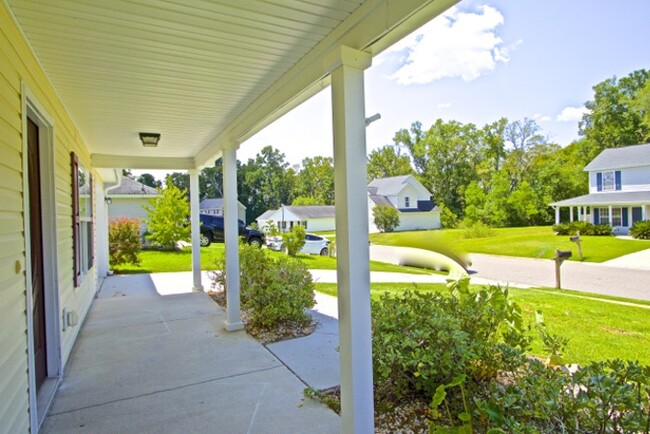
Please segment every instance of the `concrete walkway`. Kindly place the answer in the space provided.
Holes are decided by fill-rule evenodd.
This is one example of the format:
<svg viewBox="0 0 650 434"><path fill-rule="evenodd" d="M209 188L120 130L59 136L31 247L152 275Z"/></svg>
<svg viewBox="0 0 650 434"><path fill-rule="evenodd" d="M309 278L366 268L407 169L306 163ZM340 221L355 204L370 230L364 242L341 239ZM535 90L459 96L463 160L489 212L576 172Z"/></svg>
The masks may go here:
<svg viewBox="0 0 650 434"><path fill-rule="evenodd" d="M329 409L311 400L303 400L304 384L276 357L259 343L244 332L226 333L223 328L225 312L204 293L183 293L191 284L191 273L165 273L151 275L115 276L107 279L91 308L67 367L67 371L42 429L44 433L336 433L340 432L340 418ZM157 290L171 295L160 295Z"/></svg>
<svg viewBox="0 0 650 434"><path fill-rule="evenodd" d="M624 268L642 270L650 270L650 248L641 251L625 255L615 259L604 262L601 264L609 267ZM646 242L650 244L648 241L638 241L641 242Z"/></svg>

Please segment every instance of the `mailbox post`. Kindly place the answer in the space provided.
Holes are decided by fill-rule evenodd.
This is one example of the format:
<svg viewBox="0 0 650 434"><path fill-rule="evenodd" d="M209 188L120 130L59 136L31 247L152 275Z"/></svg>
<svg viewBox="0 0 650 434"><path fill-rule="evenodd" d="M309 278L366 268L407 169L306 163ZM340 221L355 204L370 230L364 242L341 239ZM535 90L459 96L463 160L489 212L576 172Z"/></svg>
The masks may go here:
<svg viewBox="0 0 650 434"><path fill-rule="evenodd" d="M556 281L556 288L561 289L560 266L564 261L572 256L572 251L565 251L556 249L554 260L555 261Z"/></svg>
<svg viewBox="0 0 650 434"><path fill-rule="evenodd" d="M581 232L577 231L575 236L571 236L570 239L571 242L575 242L577 246L579 255L581 261L583 260L583 256L581 246L581 242L580 233Z"/></svg>

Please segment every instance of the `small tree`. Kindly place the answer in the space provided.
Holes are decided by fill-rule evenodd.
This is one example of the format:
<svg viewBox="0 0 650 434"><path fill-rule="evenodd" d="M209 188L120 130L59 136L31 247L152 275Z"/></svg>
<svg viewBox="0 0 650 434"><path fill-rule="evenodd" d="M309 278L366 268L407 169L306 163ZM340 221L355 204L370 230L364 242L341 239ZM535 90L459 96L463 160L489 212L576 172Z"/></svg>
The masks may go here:
<svg viewBox="0 0 650 434"><path fill-rule="evenodd" d="M372 210L374 219L374 223L381 232L390 232L394 231L396 227L400 225L399 215L397 209L391 206L385 205L377 205Z"/></svg>
<svg viewBox="0 0 650 434"><path fill-rule="evenodd" d="M148 238L155 245L167 250L173 250L178 241L190 241L191 229L189 223L190 207L187 198L187 192L178 188L168 179L166 188L162 189L160 196L151 200L149 205L143 205L150 215L147 223L150 234Z"/></svg>
<svg viewBox="0 0 650 434"><path fill-rule="evenodd" d="M288 232L283 234L283 243L287 250L287 254L290 256L295 257L299 250L304 246L305 242L306 232L304 227L299 225L294 225L292 230Z"/></svg>
<svg viewBox="0 0 650 434"><path fill-rule="evenodd" d="M123 264L128 263L136 265L140 264L139 254L141 250L141 241L139 236L140 226L140 219L134 218L116 218L109 221L109 262L112 267Z"/></svg>

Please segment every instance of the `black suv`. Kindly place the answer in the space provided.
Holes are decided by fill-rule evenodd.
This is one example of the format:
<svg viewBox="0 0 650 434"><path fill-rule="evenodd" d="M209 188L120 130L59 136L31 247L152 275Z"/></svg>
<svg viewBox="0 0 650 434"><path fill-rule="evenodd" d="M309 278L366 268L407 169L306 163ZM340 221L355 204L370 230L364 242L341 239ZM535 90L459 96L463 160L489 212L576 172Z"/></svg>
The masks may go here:
<svg viewBox="0 0 650 434"><path fill-rule="evenodd" d="M217 216L202 214L200 214L200 221L201 225L200 230L200 242L201 246L208 246L213 242L224 242L224 218L221 216ZM246 243L250 245L254 245L260 247L265 244L265 237L263 233L259 231L246 226L242 220L238 220L239 234Z"/></svg>

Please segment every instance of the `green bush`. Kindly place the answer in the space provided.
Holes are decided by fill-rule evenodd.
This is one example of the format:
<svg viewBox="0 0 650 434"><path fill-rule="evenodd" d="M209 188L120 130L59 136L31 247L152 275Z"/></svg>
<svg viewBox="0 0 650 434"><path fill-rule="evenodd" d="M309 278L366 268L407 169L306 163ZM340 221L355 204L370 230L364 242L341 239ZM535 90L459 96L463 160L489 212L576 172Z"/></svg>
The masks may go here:
<svg viewBox="0 0 650 434"><path fill-rule="evenodd" d="M304 245L305 243L306 232L304 227L299 225L294 225L291 231L287 232L282 235L283 243L289 256L295 257L296 255Z"/></svg>
<svg viewBox="0 0 650 434"><path fill-rule="evenodd" d="M386 205L376 205L372 210L375 225L380 232L392 232L398 227L400 223L398 210L392 206Z"/></svg>
<svg viewBox="0 0 650 434"><path fill-rule="evenodd" d="M467 239L488 238L494 236L495 232L493 228L482 222L476 222L469 224L464 223L460 226L463 228L463 237Z"/></svg>
<svg viewBox="0 0 650 434"><path fill-rule="evenodd" d="M140 230L140 219L134 218L116 218L109 221L109 262L112 267L115 266L128 263L135 265L140 265L140 260L139 254L142 247L139 234Z"/></svg>
<svg viewBox="0 0 650 434"><path fill-rule="evenodd" d="M637 239L650 240L650 220L646 220L644 221L638 221L634 223L629 232L631 236Z"/></svg>
<svg viewBox="0 0 650 434"><path fill-rule="evenodd" d="M151 200L149 204L142 206L149 212L149 217L147 222L148 228L151 233L148 238L154 245L167 250L174 250L178 241L190 241L191 229L189 223L190 207L185 190L181 190L173 184L170 177L167 182L167 188L160 190L160 195Z"/></svg>
<svg viewBox="0 0 650 434"><path fill-rule="evenodd" d="M441 227L451 229L457 227L458 223L458 218L448 207L441 203L439 205L440 213L440 217Z"/></svg>
<svg viewBox="0 0 650 434"><path fill-rule="evenodd" d="M579 231L581 235L590 236L609 236L613 234L613 228L608 224L602 224L596 225L586 222L576 221L574 222L558 224L552 226L553 231L558 235L574 235Z"/></svg>
<svg viewBox="0 0 650 434"><path fill-rule="evenodd" d="M314 288L311 275L303 262L286 256L281 256L275 259L267 255L265 251L253 246L240 244L240 296L242 307L248 311L249 319L248 326L257 328L273 330L285 325L306 325L311 322L311 318L305 310L314 307ZM227 290L226 281L225 260L222 260L213 278L214 282Z"/></svg>

